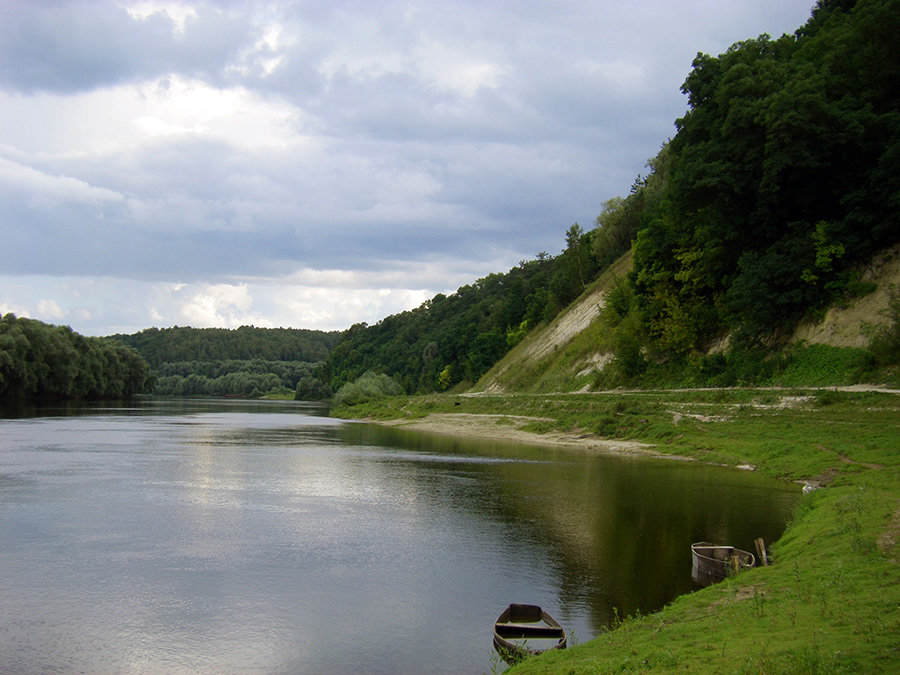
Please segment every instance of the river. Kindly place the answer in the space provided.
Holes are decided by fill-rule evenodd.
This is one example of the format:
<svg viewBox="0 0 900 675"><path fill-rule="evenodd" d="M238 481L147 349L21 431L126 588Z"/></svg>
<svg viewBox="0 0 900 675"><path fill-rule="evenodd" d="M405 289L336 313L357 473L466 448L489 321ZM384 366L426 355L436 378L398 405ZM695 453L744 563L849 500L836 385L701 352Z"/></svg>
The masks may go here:
<svg viewBox="0 0 900 675"><path fill-rule="evenodd" d="M484 673L499 668L491 652L491 622L510 601L542 604L580 642L597 635L615 616L650 612L693 588L689 545L703 539L751 548L755 537L779 538L800 492L796 487L747 472L681 461L611 456L493 441L481 442L335 420L314 404L224 401L147 401L129 404L85 404L7 411L0 424L0 673L70 672L331 673Z"/></svg>

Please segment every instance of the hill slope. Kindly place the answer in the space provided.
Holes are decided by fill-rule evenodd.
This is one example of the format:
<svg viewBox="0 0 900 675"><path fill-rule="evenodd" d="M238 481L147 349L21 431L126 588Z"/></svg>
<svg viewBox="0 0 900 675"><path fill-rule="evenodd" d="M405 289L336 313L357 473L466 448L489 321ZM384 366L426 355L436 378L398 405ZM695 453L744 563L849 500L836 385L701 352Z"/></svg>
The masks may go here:
<svg viewBox="0 0 900 675"><path fill-rule="evenodd" d="M900 244L889 248L873 257L872 261L861 270L861 281L877 284L874 291L849 303L833 305L826 313L821 321L802 324L793 335L797 341L804 340L814 344L825 344L838 347L864 347L868 345L869 339L867 325L879 325L885 323L884 313L888 305L892 289L900 290Z"/></svg>
<svg viewBox="0 0 900 675"><path fill-rule="evenodd" d="M605 296L616 280L627 275L631 268L632 256L630 252L623 256L589 286L585 292L548 324L533 331L498 362L473 387L472 391L526 391L571 390L582 386L591 372L605 363L611 357L598 344L603 328L598 320Z"/></svg>
<svg viewBox="0 0 900 675"><path fill-rule="evenodd" d="M610 342L599 315L606 295L617 280L627 275L633 265L630 251L607 270L575 301L549 324L536 329L483 376L471 391L478 392L504 392L573 391L588 387L595 371L603 367L613 356L604 346ZM900 243L879 253L860 270L861 281L874 284L874 290L864 296L833 305L820 321L806 321L797 328L791 342L797 344L802 342L838 347L867 347L871 327L887 323L886 313L892 289L900 290Z"/></svg>

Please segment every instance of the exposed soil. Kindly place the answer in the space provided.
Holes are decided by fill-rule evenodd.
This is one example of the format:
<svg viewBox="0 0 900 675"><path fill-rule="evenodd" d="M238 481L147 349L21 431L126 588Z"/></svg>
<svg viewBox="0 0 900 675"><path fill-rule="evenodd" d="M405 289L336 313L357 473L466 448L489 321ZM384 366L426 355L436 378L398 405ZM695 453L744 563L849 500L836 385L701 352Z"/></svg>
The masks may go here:
<svg viewBox="0 0 900 675"><path fill-rule="evenodd" d="M876 290L843 306L832 306L820 322L807 324L799 327L795 334L795 339L841 347L866 347L870 339L868 327L886 322L882 313L887 307L892 289L900 290L900 245L895 245L874 257L861 274L861 281L877 282Z"/></svg>
<svg viewBox="0 0 900 675"><path fill-rule="evenodd" d="M672 458L672 455L664 455L654 450L651 445L634 441L609 439L586 433L563 433L559 432L537 433L522 429L528 422L545 421L540 418L523 416L453 413L434 413L424 418L409 420L394 420L380 423L395 427L434 433L447 434L469 438L486 438L555 447L566 447L577 448L589 451L619 454L637 454Z"/></svg>

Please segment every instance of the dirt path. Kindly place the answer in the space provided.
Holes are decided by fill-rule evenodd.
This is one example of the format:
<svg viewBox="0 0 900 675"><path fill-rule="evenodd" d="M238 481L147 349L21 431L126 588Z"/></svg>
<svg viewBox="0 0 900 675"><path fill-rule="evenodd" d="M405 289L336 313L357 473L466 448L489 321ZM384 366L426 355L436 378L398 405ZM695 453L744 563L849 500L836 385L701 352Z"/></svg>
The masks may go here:
<svg viewBox="0 0 900 675"><path fill-rule="evenodd" d="M890 388L883 385L861 384L841 386L797 386L793 387L777 386L721 387L667 388L657 389L629 389L585 390L569 392L526 393L487 391L468 392L459 395L476 397L481 396L490 396L507 393L520 396L546 396L580 394L620 394L624 395L633 394L651 394L682 393L712 391L738 391L742 390L755 391L789 392L798 390L817 391L867 392L884 393L895 395L900 395L900 389Z"/></svg>

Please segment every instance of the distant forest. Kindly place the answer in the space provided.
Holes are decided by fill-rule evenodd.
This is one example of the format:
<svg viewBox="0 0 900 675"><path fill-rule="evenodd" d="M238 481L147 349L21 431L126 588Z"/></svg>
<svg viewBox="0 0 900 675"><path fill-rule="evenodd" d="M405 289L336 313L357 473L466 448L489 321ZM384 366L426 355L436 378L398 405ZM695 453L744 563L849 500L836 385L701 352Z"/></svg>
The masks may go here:
<svg viewBox="0 0 900 675"><path fill-rule="evenodd" d="M320 374L322 365L339 337L339 333L312 330L243 326L237 329L175 327L162 329L152 328L130 335L116 335L112 338L135 349L151 366L155 380L153 393L161 395L192 396L229 396L252 397L274 392L289 392L305 399L327 398L331 392L323 385Z"/></svg>
<svg viewBox="0 0 900 675"><path fill-rule="evenodd" d="M149 328L130 335L116 334L112 338L135 349L145 358L152 368L157 368L166 363L187 362L210 362L259 359L270 361L297 361L311 363L325 360L339 337L340 333L288 328L263 328L251 326L242 326L236 329L177 327L169 328Z"/></svg>
<svg viewBox="0 0 900 675"><path fill-rule="evenodd" d="M575 224L566 233L566 249L558 256L541 255L503 274L490 275L447 296L439 295L415 310L387 317L373 326L359 324L347 330L332 352L325 371L333 390L353 382L368 372L393 377L409 393L447 389L462 381L473 383L532 327L550 320L623 252L634 248L633 270L609 296L604 314L612 335L613 369L625 381L650 368L706 359L707 348L728 335L734 350L770 349L804 317L814 316L834 301L871 291L854 273L859 263L900 237L900 10L900 0L819 0L806 24L791 35L773 39L766 35L737 43L717 57L699 53L681 90L688 96L688 112L676 122L677 133L648 164L649 174L636 180L627 196L607 201L590 232ZM704 363L715 376L716 357Z"/></svg>
<svg viewBox="0 0 900 675"><path fill-rule="evenodd" d="M68 326L55 326L27 318L18 318L13 314L7 314L0 319L0 400L14 400L48 398L118 399L149 391L149 366L134 349L105 338L86 337L74 332Z"/></svg>

